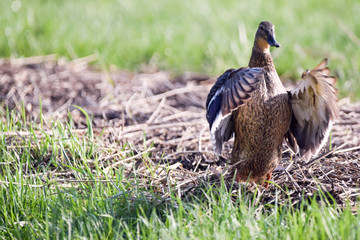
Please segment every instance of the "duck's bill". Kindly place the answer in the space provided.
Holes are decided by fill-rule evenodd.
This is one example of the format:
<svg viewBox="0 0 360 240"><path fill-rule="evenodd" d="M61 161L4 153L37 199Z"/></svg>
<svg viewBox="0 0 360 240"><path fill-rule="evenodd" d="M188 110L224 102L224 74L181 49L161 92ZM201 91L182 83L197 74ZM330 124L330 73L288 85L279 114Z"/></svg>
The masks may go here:
<svg viewBox="0 0 360 240"><path fill-rule="evenodd" d="M273 36L269 36L267 42L268 42L270 46L274 47L278 47L277 48L281 46L275 39Z"/></svg>

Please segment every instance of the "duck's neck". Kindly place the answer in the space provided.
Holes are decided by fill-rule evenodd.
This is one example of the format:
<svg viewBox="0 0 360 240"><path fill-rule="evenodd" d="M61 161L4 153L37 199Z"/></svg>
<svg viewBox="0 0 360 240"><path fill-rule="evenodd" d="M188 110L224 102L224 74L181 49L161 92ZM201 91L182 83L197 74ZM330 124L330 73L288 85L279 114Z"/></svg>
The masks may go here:
<svg viewBox="0 0 360 240"><path fill-rule="evenodd" d="M252 54L249 63L249 67L260 67L264 68L265 72L265 79L264 77L266 88L266 92L271 95L275 95L279 93L283 93L285 90L282 84L278 75L271 56L270 51L270 46L266 47L265 48L260 46L255 42L252 52Z"/></svg>
<svg viewBox="0 0 360 240"><path fill-rule="evenodd" d="M275 71L276 71L275 68L270 51L270 46L264 46L266 47L260 46L256 41L252 50L252 54L249 63L248 67L260 67L269 68L266 70Z"/></svg>

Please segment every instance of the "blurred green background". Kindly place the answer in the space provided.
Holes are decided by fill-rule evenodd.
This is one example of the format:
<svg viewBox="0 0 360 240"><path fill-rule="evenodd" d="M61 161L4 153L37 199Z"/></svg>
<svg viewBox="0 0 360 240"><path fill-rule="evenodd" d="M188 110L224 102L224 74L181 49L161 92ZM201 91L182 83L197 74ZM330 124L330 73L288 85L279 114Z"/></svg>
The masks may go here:
<svg viewBox="0 0 360 240"><path fill-rule="evenodd" d="M360 2L353 0L321 0L287 1L283 0L267 1L254 0L250 1L230 0L221 1L209 0L194 0L190 1L172 0L101 0L96 1L82 0L36 0L20 1L0 0L0 57L23 57L56 53L59 56L65 56L71 59L96 54L100 65L105 69L114 63L118 68L138 71L147 64L179 74L185 71L192 71L217 76L228 68L247 65L255 32L260 21L267 20L275 24L277 41L281 43L281 48L271 50L279 74L284 79L296 79L304 69L313 67L325 57L330 57L330 67L339 79L338 84L341 97L349 96L356 100L360 100L360 20Z"/></svg>

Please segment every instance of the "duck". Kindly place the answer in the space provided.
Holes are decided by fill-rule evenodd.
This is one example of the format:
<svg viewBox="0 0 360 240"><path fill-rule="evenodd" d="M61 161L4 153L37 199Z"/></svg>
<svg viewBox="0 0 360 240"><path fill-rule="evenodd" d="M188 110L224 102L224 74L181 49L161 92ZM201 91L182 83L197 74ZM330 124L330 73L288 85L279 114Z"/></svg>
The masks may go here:
<svg viewBox="0 0 360 240"><path fill-rule="evenodd" d="M276 41L274 25L268 21L264 21L259 24L256 34L248 66L235 69L229 69L220 76L210 90L206 100L206 117L209 124L211 139L215 154L218 158L222 152L223 144L234 137L234 142L229 161L233 165L235 181L240 182L250 181L260 183L268 188L272 173L281 160L284 141L294 153L298 153L307 161L312 157L317 155L326 142L333 122L339 117L339 110L337 102L337 90L334 86L337 78L329 75L330 71L327 65L327 58L311 70L304 71L300 81L294 89L287 91L283 85L276 70L270 51L270 47L280 48L280 44Z"/></svg>

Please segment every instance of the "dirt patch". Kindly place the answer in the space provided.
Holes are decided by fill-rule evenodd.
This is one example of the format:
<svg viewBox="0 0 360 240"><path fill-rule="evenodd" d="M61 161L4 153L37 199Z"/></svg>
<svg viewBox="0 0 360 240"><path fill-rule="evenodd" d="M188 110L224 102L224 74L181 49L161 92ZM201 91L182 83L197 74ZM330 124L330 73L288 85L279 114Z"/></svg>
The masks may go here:
<svg viewBox="0 0 360 240"><path fill-rule="evenodd" d="M61 60L57 61L51 56L22 59L0 60L0 111L5 112L6 107L20 110L24 106L27 118L39 122L41 113L45 122L56 119L67 121L70 113L78 130L86 128L86 118L74 105L82 107L92 118L94 132L100 136L102 141L121 149L127 144L138 150L136 155L119 162L121 153L108 158L112 162L104 165L104 169L125 167L129 177L135 169L145 180L149 175L149 165L154 171L150 183L162 193L165 199L168 194L166 185L177 183L181 194L189 193L195 190L201 181L213 183L219 182L221 174L231 183L230 167L226 160L231 150L232 142L226 143L223 158L217 160L213 153L204 107L207 94L216 79L200 75L188 74L178 77L166 72L142 73L134 73L118 71L101 71L88 66L91 57L68 62ZM341 118L334 124L332 134L332 147L325 146L319 157L306 163L297 156L292 156L285 146L280 170L274 172L273 180L277 185L270 185L268 190L262 189L260 201L264 203L275 202L274 191L280 189L286 190L283 200L291 198L293 204L297 204L303 199L311 196L320 190L333 201L342 204L349 202L352 206L360 196L360 104L350 104L345 100L340 100ZM235 183L233 192L240 190L239 186ZM246 187L251 190L257 186L251 184ZM1 120L5 122L5 114L1 114ZM170 167L170 172L164 171L165 167ZM39 104L41 98L41 112Z"/></svg>

